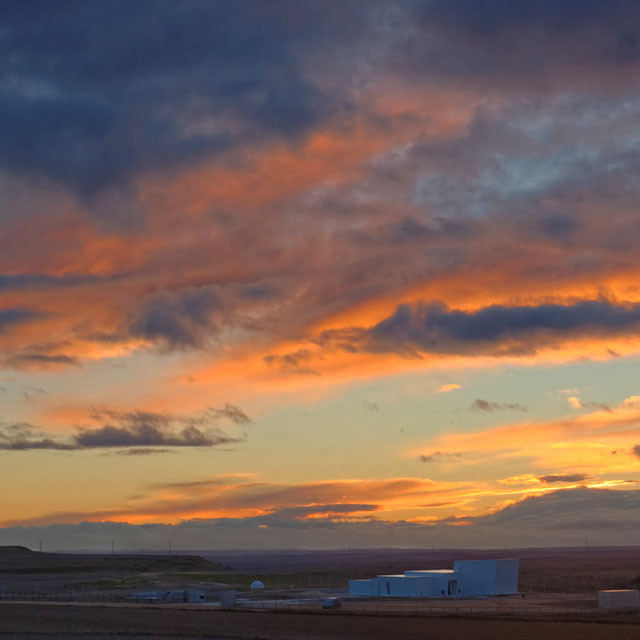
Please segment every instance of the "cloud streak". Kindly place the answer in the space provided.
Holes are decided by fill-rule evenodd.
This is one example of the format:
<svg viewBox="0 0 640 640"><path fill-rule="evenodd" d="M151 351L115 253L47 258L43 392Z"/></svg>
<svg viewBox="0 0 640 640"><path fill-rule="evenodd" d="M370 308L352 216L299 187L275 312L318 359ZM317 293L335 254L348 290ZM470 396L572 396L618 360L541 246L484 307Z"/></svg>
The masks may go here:
<svg viewBox="0 0 640 640"><path fill-rule="evenodd" d="M121 548L165 548L167 538L178 537L185 547L207 549L213 536L221 548L273 548L346 548L354 537L361 548L387 546L390 538L397 547L420 548L419 540L432 540L436 546L454 545L467 548L494 548L496 539L507 541L510 547L535 545L543 533L550 545L570 546L587 535L594 545L630 544L639 525L637 508L628 508L638 504L640 492L633 490L598 490L582 488L555 491L539 496L527 497L486 516L436 519L430 522L389 521L382 518L340 519L341 512L346 510L376 515L370 504L321 504L311 508L299 507L285 508L264 516L212 518L182 521L174 524L132 524L121 521L109 521L105 513L92 515L104 521L91 521L92 513L67 515L67 520L75 519L78 524L56 524L32 523L25 526L6 526L0 530L0 541L4 544L23 544L28 541L46 540L50 548L68 548L70 538L80 548L102 548L105 539L117 539Z"/></svg>
<svg viewBox="0 0 640 640"><path fill-rule="evenodd" d="M382 353L389 352L411 355L422 353L492 355L524 355L535 353L536 349L564 339L605 334L613 335L624 330L638 331L640 323L640 304L616 304L606 301L585 301L569 305L556 305L546 304L535 306L509 307L496 304L470 312L452 309L441 303L400 305L392 315L368 329L355 329L324 333L323 338L328 341L339 340L351 350Z"/></svg>
<svg viewBox="0 0 640 640"><path fill-rule="evenodd" d="M80 427L74 435L65 438L51 434L25 423L0 423L0 450L11 451L46 450L68 451L122 448L127 455L140 456L155 452L167 452L168 448L197 447L209 448L243 442L246 436L232 437L216 426L220 421L225 420L237 425L249 425L251 421L244 411L228 403L223 409L211 408L201 415L193 417L149 412L120 412L104 409L93 414L93 420L102 424L97 427Z"/></svg>
<svg viewBox="0 0 640 640"><path fill-rule="evenodd" d="M471 406L471 411L487 412L491 413L497 411L511 410L523 412L528 411L526 406L516 403L501 403L493 402L482 399L475 399Z"/></svg>

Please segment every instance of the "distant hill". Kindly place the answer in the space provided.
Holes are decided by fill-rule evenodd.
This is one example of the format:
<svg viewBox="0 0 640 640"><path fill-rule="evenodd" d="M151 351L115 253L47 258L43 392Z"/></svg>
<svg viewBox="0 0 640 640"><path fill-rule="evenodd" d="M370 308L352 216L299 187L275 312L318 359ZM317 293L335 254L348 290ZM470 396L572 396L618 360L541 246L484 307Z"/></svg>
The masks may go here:
<svg viewBox="0 0 640 640"><path fill-rule="evenodd" d="M224 569L222 564L208 560L196 555L158 555L136 554L72 554L37 552L21 546L0 546L0 573L10 574L61 573L108 572L125 572L129 573L146 572L171 573L176 572L213 572Z"/></svg>

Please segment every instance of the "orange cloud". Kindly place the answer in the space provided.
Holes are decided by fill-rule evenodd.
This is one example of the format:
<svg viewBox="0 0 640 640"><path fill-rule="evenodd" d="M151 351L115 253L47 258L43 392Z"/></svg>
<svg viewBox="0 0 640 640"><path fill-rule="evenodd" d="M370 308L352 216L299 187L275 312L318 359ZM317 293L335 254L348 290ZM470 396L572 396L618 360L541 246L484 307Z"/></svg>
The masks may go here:
<svg viewBox="0 0 640 640"><path fill-rule="evenodd" d="M126 501L125 506L93 513L53 514L36 519L41 524L60 522L77 522L84 519L125 521L134 523L149 522L177 522L184 519L201 518L271 516L275 518L316 518L326 516L342 519L369 513L392 515L415 509L432 509L437 507L420 504L437 501L444 496L447 504L441 506L456 505L455 496L469 486L463 483L435 483L430 480L417 478L361 479L336 480L287 485L249 482L240 478L231 478L224 476L202 481L179 483L149 488L145 495ZM5 521L0 526L11 526L13 522Z"/></svg>
<svg viewBox="0 0 640 640"><path fill-rule="evenodd" d="M597 474L637 472L637 461L631 453L632 448L640 439L640 396L631 396L615 407L595 410L583 415L545 422L520 422L469 433L449 433L435 439L417 451L412 450L409 455L413 457L433 449L462 452L461 465L480 464L488 456L505 460L510 458L533 457L534 467L542 469L559 469L562 473L588 471ZM509 484L528 484L533 479L529 473L500 481Z"/></svg>
<svg viewBox="0 0 640 640"><path fill-rule="evenodd" d="M440 387L436 389L436 393L446 393L451 391L456 390L461 388L461 385L454 383L450 383L448 384L444 384L440 386Z"/></svg>

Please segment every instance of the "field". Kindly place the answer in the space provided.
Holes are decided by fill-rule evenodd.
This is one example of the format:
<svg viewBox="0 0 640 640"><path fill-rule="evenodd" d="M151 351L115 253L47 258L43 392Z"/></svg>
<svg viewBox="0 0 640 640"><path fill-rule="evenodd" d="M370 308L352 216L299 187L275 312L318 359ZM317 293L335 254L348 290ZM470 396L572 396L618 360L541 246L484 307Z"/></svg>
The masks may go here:
<svg viewBox="0 0 640 640"><path fill-rule="evenodd" d="M117 634L120 640L137 637L181 638L324 639L346 639L477 638L502 637L561 639L621 638L640 639L640 612L602 612L597 610L597 590L605 588L638 588L640 581L640 548L581 548L472 551L466 550L406 550L392 549L324 551L193 551L188 555L39 553L16 547L0 549L0 639L13 638L27 640L93 637ZM340 611L324 611L319 607L323 597L344 595L348 577L368 577L381 573L396 573L408 568L449 568L455 558L519 557L521 561L520 595L494 598L429 600L403 599L344 600ZM208 605L136 604L129 596L136 590L177 589L203 588L208 594ZM221 610L214 600L220 589L234 587L243 601L236 610ZM248 593L248 585L257 577L268 587L258 595Z"/></svg>
<svg viewBox="0 0 640 640"><path fill-rule="evenodd" d="M0 604L0 637L30 640L114 636L122 640L130 638L153 637L169 640L180 638L199 638L269 640L423 640L427 638L490 640L497 638L516 638L523 640L640 640L640 625L631 623L593 623L561 621L478 619L465 618L349 615L335 612L300 613L215 611L160 608L138 608L119 606L20 605Z"/></svg>

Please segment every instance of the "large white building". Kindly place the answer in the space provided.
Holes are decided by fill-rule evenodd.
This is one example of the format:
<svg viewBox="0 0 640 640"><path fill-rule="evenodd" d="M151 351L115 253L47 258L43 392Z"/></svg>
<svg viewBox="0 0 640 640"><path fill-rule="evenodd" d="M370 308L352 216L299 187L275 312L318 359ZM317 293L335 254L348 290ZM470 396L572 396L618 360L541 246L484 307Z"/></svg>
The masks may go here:
<svg viewBox="0 0 640 640"><path fill-rule="evenodd" d="M404 574L390 575L382 575L366 580L349 580L349 593L356 596L427 597L479 596L516 594L518 587L519 559L493 559L491 560L476 560L454 561L454 569L438 570L406 570Z"/></svg>

